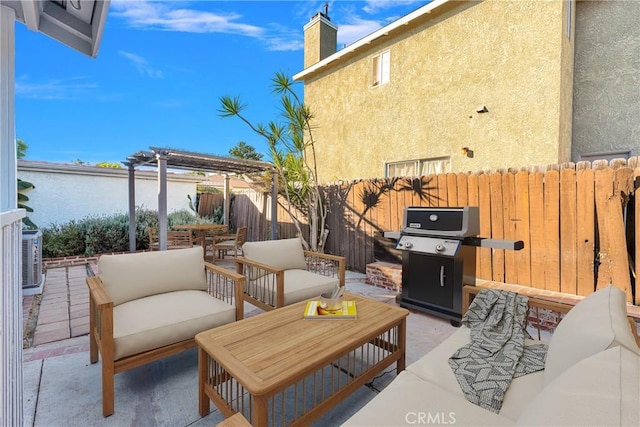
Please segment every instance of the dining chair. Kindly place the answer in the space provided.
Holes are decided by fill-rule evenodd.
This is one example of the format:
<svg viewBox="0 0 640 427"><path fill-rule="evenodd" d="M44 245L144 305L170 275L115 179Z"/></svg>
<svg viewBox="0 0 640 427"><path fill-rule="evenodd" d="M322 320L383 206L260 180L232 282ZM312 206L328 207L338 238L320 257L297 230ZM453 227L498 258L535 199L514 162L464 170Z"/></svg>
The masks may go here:
<svg viewBox="0 0 640 427"><path fill-rule="evenodd" d="M158 234L158 229L155 227L148 227L147 232L148 230L149 244L149 249L152 251L158 251L159 249Z"/></svg>
<svg viewBox="0 0 640 427"><path fill-rule="evenodd" d="M218 228L211 228L203 230L203 236L205 252L205 260L212 262L215 262L215 256L214 247L215 243L223 237L229 235L228 227L222 227ZM235 236L229 237L231 238Z"/></svg>
<svg viewBox="0 0 640 427"><path fill-rule="evenodd" d="M167 231L167 249L179 249L190 248L194 246L194 241L193 232L186 230L182 231Z"/></svg>
<svg viewBox="0 0 640 427"><path fill-rule="evenodd" d="M167 232L167 249L180 249L189 248L194 246L194 239L191 231L175 231L171 230ZM149 243L149 247L151 251L159 251L159 246L158 229L154 227L148 227Z"/></svg>
<svg viewBox="0 0 640 427"><path fill-rule="evenodd" d="M245 226L237 229L235 235L220 235L216 237L216 240L213 246L214 255L217 250L219 260L225 257L228 251L234 250L234 257L237 257L242 250L242 245L246 242L246 237L247 227Z"/></svg>

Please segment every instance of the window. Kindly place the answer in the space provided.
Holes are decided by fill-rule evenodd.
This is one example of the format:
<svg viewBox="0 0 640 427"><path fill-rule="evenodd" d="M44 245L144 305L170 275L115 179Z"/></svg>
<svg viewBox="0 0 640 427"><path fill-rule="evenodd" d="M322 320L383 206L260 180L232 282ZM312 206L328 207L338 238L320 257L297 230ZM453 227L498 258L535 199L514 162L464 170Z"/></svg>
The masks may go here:
<svg viewBox="0 0 640 427"><path fill-rule="evenodd" d="M592 162L596 160L605 160L610 161L614 159L621 159L619 158L628 159L631 157L631 150L627 151L617 151L605 152L580 154L580 160L584 161L588 161Z"/></svg>
<svg viewBox="0 0 640 427"><path fill-rule="evenodd" d="M436 158L431 158L387 163L385 166L385 177L424 176L450 172L451 168L450 157L438 157Z"/></svg>
<svg viewBox="0 0 640 427"><path fill-rule="evenodd" d="M390 73L390 51L385 51L380 54L373 57L372 78L372 86L378 86L386 83L389 81Z"/></svg>

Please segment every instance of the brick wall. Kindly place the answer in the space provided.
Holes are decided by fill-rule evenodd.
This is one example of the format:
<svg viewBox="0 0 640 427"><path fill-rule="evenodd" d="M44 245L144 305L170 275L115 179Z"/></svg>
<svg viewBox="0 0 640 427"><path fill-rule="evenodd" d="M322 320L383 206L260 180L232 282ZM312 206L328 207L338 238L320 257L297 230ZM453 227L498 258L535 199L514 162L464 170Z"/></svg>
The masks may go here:
<svg viewBox="0 0 640 427"><path fill-rule="evenodd" d="M396 292L401 292L402 269L401 265L387 262L375 262L366 265L366 276L365 283L374 286L387 289Z"/></svg>

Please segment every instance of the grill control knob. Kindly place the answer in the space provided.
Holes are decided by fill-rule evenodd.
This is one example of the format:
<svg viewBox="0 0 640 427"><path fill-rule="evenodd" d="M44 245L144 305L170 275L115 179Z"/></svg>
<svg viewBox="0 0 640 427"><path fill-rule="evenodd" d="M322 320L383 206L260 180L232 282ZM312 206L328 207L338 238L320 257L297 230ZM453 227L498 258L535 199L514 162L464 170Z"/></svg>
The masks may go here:
<svg viewBox="0 0 640 427"><path fill-rule="evenodd" d="M441 244L437 244L435 248L436 252L441 252L445 251L445 246Z"/></svg>
<svg viewBox="0 0 640 427"><path fill-rule="evenodd" d="M413 245L411 242L405 242L404 245L407 249L409 249L414 246Z"/></svg>

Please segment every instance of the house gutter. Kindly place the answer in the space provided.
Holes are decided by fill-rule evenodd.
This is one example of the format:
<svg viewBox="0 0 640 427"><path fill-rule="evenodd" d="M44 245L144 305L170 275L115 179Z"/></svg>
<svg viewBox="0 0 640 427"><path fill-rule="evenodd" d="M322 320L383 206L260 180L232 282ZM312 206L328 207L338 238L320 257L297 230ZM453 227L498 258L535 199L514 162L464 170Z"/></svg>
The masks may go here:
<svg viewBox="0 0 640 427"><path fill-rule="evenodd" d="M413 21L431 13L433 11L443 5L453 0L433 0L433 1L386 26L381 28L328 57L298 73L293 76L294 81L302 80L323 69L332 63L341 59L346 56L354 53L362 49L376 40L387 36L394 31L404 26L409 24Z"/></svg>

